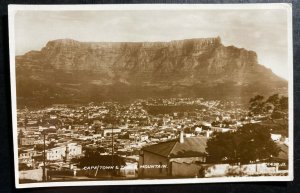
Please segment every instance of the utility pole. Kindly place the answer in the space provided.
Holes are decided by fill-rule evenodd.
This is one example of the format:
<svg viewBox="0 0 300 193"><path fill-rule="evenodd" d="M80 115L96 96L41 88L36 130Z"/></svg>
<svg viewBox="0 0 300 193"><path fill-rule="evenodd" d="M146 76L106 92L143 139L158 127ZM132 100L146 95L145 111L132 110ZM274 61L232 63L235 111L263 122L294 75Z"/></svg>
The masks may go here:
<svg viewBox="0 0 300 193"><path fill-rule="evenodd" d="M28 116L27 118L28 110L26 106L25 107L25 113L24 124L24 128L25 132L27 128L27 122Z"/></svg>
<svg viewBox="0 0 300 193"><path fill-rule="evenodd" d="M24 125L24 129L26 132L27 126L27 114L25 114Z"/></svg>
<svg viewBox="0 0 300 193"><path fill-rule="evenodd" d="M137 133L137 128L135 126L134 130L134 134L135 146L137 143L136 135Z"/></svg>
<svg viewBox="0 0 300 193"><path fill-rule="evenodd" d="M45 168L46 170L45 165L46 167L45 162L46 157L45 150L45 136L46 134L44 130L43 132L43 143L44 141L43 146L43 182L47 181L46 180L46 173Z"/></svg>
<svg viewBox="0 0 300 193"><path fill-rule="evenodd" d="M115 171L114 156L114 139L113 126L112 126L111 130L112 128L112 164L113 168L112 177L112 179Z"/></svg>

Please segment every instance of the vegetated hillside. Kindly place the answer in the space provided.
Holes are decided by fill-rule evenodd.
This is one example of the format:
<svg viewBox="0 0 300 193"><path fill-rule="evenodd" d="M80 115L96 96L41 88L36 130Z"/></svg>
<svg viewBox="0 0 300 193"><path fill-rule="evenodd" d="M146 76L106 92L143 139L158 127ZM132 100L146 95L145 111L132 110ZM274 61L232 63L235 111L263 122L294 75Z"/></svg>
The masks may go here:
<svg viewBox="0 0 300 193"><path fill-rule="evenodd" d="M117 43L99 42L80 42L69 39L64 39L49 41L46 46L39 51L31 51L21 56L16 57L17 100L19 106L46 105L54 103L74 103L97 102L109 100L128 101L138 98L199 97L214 99L223 99L246 100L256 94L269 95L273 93L287 94L287 81L277 76L270 70L257 63L257 56L255 52L232 46L225 47L221 42L221 38L206 38L179 40L167 42L121 42Z"/></svg>

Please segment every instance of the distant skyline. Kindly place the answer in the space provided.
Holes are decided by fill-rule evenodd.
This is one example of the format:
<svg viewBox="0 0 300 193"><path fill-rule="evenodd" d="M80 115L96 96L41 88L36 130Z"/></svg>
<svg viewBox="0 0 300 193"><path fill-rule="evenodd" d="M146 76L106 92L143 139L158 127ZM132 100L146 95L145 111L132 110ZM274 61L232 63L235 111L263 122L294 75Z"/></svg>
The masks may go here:
<svg viewBox="0 0 300 193"><path fill-rule="evenodd" d="M64 39L66 38L84 42L141 42L166 41L197 38L215 37L220 36L224 45L227 46L232 45L237 47L255 51L257 53L259 63L271 69L276 74L288 80L288 55L287 22L287 14L286 10L276 9L238 10L194 10L129 10L125 11L121 10L106 11L102 10L96 11L18 11L15 16L15 37L16 55L21 55L31 50L39 50L45 46L48 41L58 39Z"/></svg>

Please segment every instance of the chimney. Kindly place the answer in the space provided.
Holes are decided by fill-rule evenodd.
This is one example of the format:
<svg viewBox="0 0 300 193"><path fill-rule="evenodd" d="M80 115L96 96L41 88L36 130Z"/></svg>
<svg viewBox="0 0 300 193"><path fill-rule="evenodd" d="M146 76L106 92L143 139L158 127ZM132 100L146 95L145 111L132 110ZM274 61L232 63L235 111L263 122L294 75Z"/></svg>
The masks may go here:
<svg viewBox="0 0 300 193"><path fill-rule="evenodd" d="M206 133L206 137L209 138L210 138L210 130L207 130Z"/></svg>
<svg viewBox="0 0 300 193"><path fill-rule="evenodd" d="M180 143L184 143L184 132L185 131L181 130L180 135L180 140L179 141Z"/></svg>
<svg viewBox="0 0 300 193"><path fill-rule="evenodd" d="M65 161L69 160L68 159L69 149L68 143L66 146L65 157Z"/></svg>

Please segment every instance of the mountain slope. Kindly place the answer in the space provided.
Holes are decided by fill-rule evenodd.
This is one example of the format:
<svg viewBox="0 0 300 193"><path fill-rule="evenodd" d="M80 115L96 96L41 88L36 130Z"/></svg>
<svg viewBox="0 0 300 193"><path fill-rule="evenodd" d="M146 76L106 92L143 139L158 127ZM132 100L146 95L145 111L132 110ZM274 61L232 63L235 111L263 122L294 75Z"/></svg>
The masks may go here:
<svg viewBox="0 0 300 193"><path fill-rule="evenodd" d="M235 98L248 98L256 94L267 94L275 92L286 93L287 89L287 82L274 74L268 69L257 63L257 56L255 52L230 46L226 48L221 42L221 38L207 38L180 40L168 42L121 42L111 43L101 42L97 43L91 42L80 42L68 39L49 41L46 46L39 51L31 51L21 56L16 56L17 92L19 105L84 102L110 100L126 101L136 98L159 97L201 97L222 99Z"/></svg>

